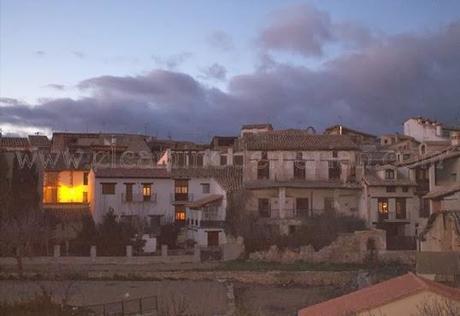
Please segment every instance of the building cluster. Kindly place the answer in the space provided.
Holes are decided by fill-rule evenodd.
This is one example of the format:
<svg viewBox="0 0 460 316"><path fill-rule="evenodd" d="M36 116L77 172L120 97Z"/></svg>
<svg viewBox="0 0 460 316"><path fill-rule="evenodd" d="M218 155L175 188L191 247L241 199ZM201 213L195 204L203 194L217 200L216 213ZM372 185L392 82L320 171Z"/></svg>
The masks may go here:
<svg viewBox="0 0 460 316"><path fill-rule="evenodd" d="M209 144L163 140L143 135L102 133L54 133L51 139L37 134L26 138L0 137L0 150L14 159L25 160L21 153L29 152L27 158L39 166L40 179L41 209L56 217L56 228L64 242L76 235L82 216L90 216L99 224L107 213L112 212L120 221L141 222L151 235L158 234L162 225L175 223L181 227L181 240L191 239L202 247L213 247L225 244L229 238L226 226L231 212L239 212L257 218L260 224L276 228L283 234L291 234L314 216L326 213L354 216L364 219L369 228L381 228L387 232L387 248L392 249L415 249L417 237L426 230L429 217L433 214L460 212L460 128L447 127L428 119L418 117L408 119L404 124L403 133L378 136L354 130L341 125L332 126L319 135L312 129L275 130L270 124L243 125L238 136L214 136ZM242 193L243 201L233 201L235 193Z"/></svg>

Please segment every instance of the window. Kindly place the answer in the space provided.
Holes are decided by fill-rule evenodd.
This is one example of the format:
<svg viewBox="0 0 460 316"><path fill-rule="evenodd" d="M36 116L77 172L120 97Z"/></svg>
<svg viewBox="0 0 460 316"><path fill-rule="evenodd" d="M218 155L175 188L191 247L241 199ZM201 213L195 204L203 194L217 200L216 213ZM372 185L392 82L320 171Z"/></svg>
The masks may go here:
<svg viewBox="0 0 460 316"><path fill-rule="evenodd" d="M176 180L175 183L175 201L188 201L188 180Z"/></svg>
<svg viewBox="0 0 460 316"><path fill-rule="evenodd" d="M220 158L220 165L222 166L226 166L227 164L227 156L225 155L221 155Z"/></svg>
<svg viewBox="0 0 460 316"><path fill-rule="evenodd" d="M430 207L429 200L427 199L423 199L422 206L419 213L419 217L424 218L426 218L430 216Z"/></svg>
<svg viewBox="0 0 460 316"><path fill-rule="evenodd" d="M291 235L295 233L296 231L296 226L294 225L289 225L289 234Z"/></svg>
<svg viewBox="0 0 460 316"><path fill-rule="evenodd" d="M409 192L409 187L405 186L403 187L402 188L402 192L406 193Z"/></svg>
<svg viewBox="0 0 460 316"><path fill-rule="evenodd" d="M260 160L262 161L258 161L257 168L257 179L269 179L269 165L270 165L268 160Z"/></svg>
<svg viewBox="0 0 460 316"><path fill-rule="evenodd" d="M332 151L332 157L334 158L338 158L338 152L336 151Z"/></svg>
<svg viewBox="0 0 460 316"><path fill-rule="evenodd" d="M204 155L202 153L198 153L196 157L196 164L199 168L200 167L204 166Z"/></svg>
<svg viewBox="0 0 460 316"><path fill-rule="evenodd" d="M327 212L334 212L335 210L335 205L334 198L332 197L325 197L324 200L324 211Z"/></svg>
<svg viewBox="0 0 460 316"><path fill-rule="evenodd" d="M129 202L133 201L133 183L125 183L125 201Z"/></svg>
<svg viewBox="0 0 460 316"><path fill-rule="evenodd" d="M243 156L241 155L235 155L234 157L234 161L233 161L235 166L243 166Z"/></svg>
<svg viewBox="0 0 460 316"><path fill-rule="evenodd" d="M185 223L186 218L186 214L185 210L183 206L176 206L175 211L175 221L177 222L181 222Z"/></svg>
<svg viewBox="0 0 460 316"><path fill-rule="evenodd" d="M264 217L270 217L270 204L269 199L258 199L258 208L259 216Z"/></svg>
<svg viewBox="0 0 460 316"><path fill-rule="evenodd" d="M338 161L329 161L329 180L340 180L341 170L340 162Z"/></svg>
<svg viewBox="0 0 460 316"><path fill-rule="evenodd" d="M385 219L388 219L389 209L388 199L386 198L378 198L378 220L381 221Z"/></svg>
<svg viewBox="0 0 460 316"><path fill-rule="evenodd" d="M114 195L115 193L115 183L101 183L102 187L102 194L105 195Z"/></svg>
<svg viewBox="0 0 460 316"><path fill-rule="evenodd" d="M150 201L151 199L152 191L151 184L149 183L144 183L143 185L142 183L143 189L143 201Z"/></svg>
<svg viewBox="0 0 460 316"><path fill-rule="evenodd" d="M396 187L394 186L387 186L386 188L386 192L388 193L392 193L396 192Z"/></svg>
<svg viewBox="0 0 460 316"><path fill-rule="evenodd" d="M261 159L264 160L268 160L268 156L267 151L266 153L265 151L261 153Z"/></svg>
<svg viewBox="0 0 460 316"><path fill-rule="evenodd" d="M296 155L296 160L303 160L303 156L302 152L297 152Z"/></svg>
<svg viewBox="0 0 460 316"><path fill-rule="evenodd" d="M406 219L406 199L404 198L397 198L396 201L396 219Z"/></svg>
<svg viewBox="0 0 460 316"><path fill-rule="evenodd" d="M395 173L393 169L386 169L385 172L385 179L395 179Z"/></svg>
<svg viewBox="0 0 460 316"><path fill-rule="evenodd" d="M296 215L302 217L307 217L309 214L309 199L307 198L296 198Z"/></svg>
<svg viewBox="0 0 460 316"><path fill-rule="evenodd" d="M83 175L83 185L88 185L88 177L89 173L88 172L84 172Z"/></svg>
<svg viewBox="0 0 460 316"><path fill-rule="evenodd" d="M210 184L208 183L201 183L202 189L202 193L210 193Z"/></svg>
<svg viewBox="0 0 460 316"><path fill-rule="evenodd" d="M294 172L293 170L294 175L294 179L301 180L305 180L306 170L304 161L300 161L296 160L298 161L294 161Z"/></svg>

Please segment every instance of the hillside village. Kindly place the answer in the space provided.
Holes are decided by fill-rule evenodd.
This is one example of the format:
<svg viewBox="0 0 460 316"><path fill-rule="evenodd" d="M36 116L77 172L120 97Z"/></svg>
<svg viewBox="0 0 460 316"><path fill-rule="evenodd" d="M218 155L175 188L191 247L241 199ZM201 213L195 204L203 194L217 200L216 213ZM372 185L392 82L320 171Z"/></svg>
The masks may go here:
<svg viewBox="0 0 460 316"><path fill-rule="evenodd" d="M192 262L220 262L245 258L262 262L292 263L297 261L340 263L361 263L372 254L384 260L397 260L416 265L418 274L429 279L457 283L460 269L457 259L460 248L460 127L449 127L428 118L414 117L403 122L402 133L375 135L338 125L327 128L321 135L312 128L276 130L269 123L243 125L237 136L213 136L209 144L159 139L147 135L108 133L54 132L51 138L43 135L23 137L0 136L0 188L1 220L11 226L8 219L28 208L46 217L47 237L42 241L35 230L23 230L24 235L32 235L28 248L17 244L10 249L22 249L24 256L49 256L60 259L85 256L94 260L102 256L146 257L147 262L176 262L172 253L189 254ZM122 249L111 253L109 247L97 246L90 232L105 226L109 220L131 228L130 233ZM324 237L318 227L331 227ZM304 312L298 315L317 315Z"/></svg>

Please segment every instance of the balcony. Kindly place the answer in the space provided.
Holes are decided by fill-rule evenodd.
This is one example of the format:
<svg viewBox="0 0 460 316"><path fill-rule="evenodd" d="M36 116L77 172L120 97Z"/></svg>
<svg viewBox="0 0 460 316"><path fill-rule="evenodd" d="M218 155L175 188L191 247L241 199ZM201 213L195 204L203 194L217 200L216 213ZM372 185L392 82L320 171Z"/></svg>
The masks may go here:
<svg viewBox="0 0 460 316"><path fill-rule="evenodd" d="M378 222L409 222L410 220L408 212L404 211L399 213L394 212L382 213L378 213Z"/></svg>
<svg viewBox="0 0 460 316"><path fill-rule="evenodd" d="M136 194L132 194L131 198L129 198L124 192L121 196L121 203L124 204L130 204L149 203L156 203L157 201L157 194L153 193L149 196L144 196L144 195L140 193Z"/></svg>
<svg viewBox="0 0 460 316"><path fill-rule="evenodd" d="M170 195L170 199L171 203L178 204L185 203L193 201L193 194L191 193L173 193L171 194Z"/></svg>
<svg viewBox="0 0 460 316"><path fill-rule="evenodd" d="M319 215L330 211L331 210L319 209L310 210L308 209L301 209L296 208L292 209L284 209L284 217L280 216L280 209L273 209L259 210L258 213L261 218L278 219L307 219L311 217Z"/></svg>

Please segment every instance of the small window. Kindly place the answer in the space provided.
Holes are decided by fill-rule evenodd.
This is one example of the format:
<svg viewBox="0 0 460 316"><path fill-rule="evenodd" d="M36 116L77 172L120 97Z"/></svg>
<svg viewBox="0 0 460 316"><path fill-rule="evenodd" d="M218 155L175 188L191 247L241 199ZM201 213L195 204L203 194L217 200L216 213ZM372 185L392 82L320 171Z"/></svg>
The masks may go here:
<svg viewBox="0 0 460 316"><path fill-rule="evenodd" d="M125 183L125 200L126 202L130 202L133 201L133 183Z"/></svg>
<svg viewBox="0 0 460 316"><path fill-rule="evenodd" d="M409 187L405 186L403 187L402 188L402 192L406 193L409 192Z"/></svg>
<svg viewBox="0 0 460 316"><path fill-rule="evenodd" d="M297 152L296 155L296 160L303 160L303 156L302 152Z"/></svg>
<svg viewBox="0 0 460 316"><path fill-rule="evenodd" d="M388 218L389 212L389 208L388 199L386 198L379 198L378 201L378 214L379 220L389 219Z"/></svg>
<svg viewBox="0 0 460 316"><path fill-rule="evenodd" d="M88 185L88 177L89 173L88 172L84 172L83 175L83 185Z"/></svg>
<svg viewBox="0 0 460 316"><path fill-rule="evenodd" d="M186 218L186 214L185 209L181 206L177 206L175 210L175 220L178 222L185 222Z"/></svg>
<svg viewBox="0 0 460 316"><path fill-rule="evenodd" d="M265 151L261 153L261 159L266 160L268 159L268 156L267 151L266 153Z"/></svg>
<svg viewBox="0 0 460 316"><path fill-rule="evenodd" d="M144 184L143 185L143 200L146 201L150 201L151 199L152 190L151 185L150 183L146 183Z"/></svg>
<svg viewBox="0 0 460 316"><path fill-rule="evenodd" d="M220 158L220 165L222 166L226 166L227 164L227 156L225 155L221 155Z"/></svg>
<svg viewBox="0 0 460 316"><path fill-rule="evenodd" d="M387 186L386 188L386 192L388 193L392 193L396 192L396 187L394 186Z"/></svg>
<svg viewBox="0 0 460 316"><path fill-rule="evenodd" d="M264 199L258 199L258 212L260 217L270 217L270 203L269 199Z"/></svg>
<svg viewBox="0 0 460 316"><path fill-rule="evenodd" d="M208 183L201 183L202 189L202 193L210 193L210 184Z"/></svg>
<svg viewBox="0 0 460 316"><path fill-rule="evenodd" d="M385 179L395 179L395 171L392 169L389 169L385 170Z"/></svg>
<svg viewBox="0 0 460 316"><path fill-rule="evenodd" d="M102 183L102 194L105 195L114 195L115 193L115 183Z"/></svg>
<svg viewBox="0 0 460 316"><path fill-rule="evenodd" d="M234 157L234 161L233 161L235 166L242 166L243 164L243 156L241 155L235 155Z"/></svg>
<svg viewBox="0 0 460 316"><path fill-rule="evenodd" d="M337 158L338 156L338 152L336 151L332 151L332 156L333 158Z"/></svg>
<svg viewBox="0 0 460 316"><path fill-rule="evenodd" d="M202 167L204 164L204 155L202 153L198 153L196 157L196 164L198 167Z"/></svg>

